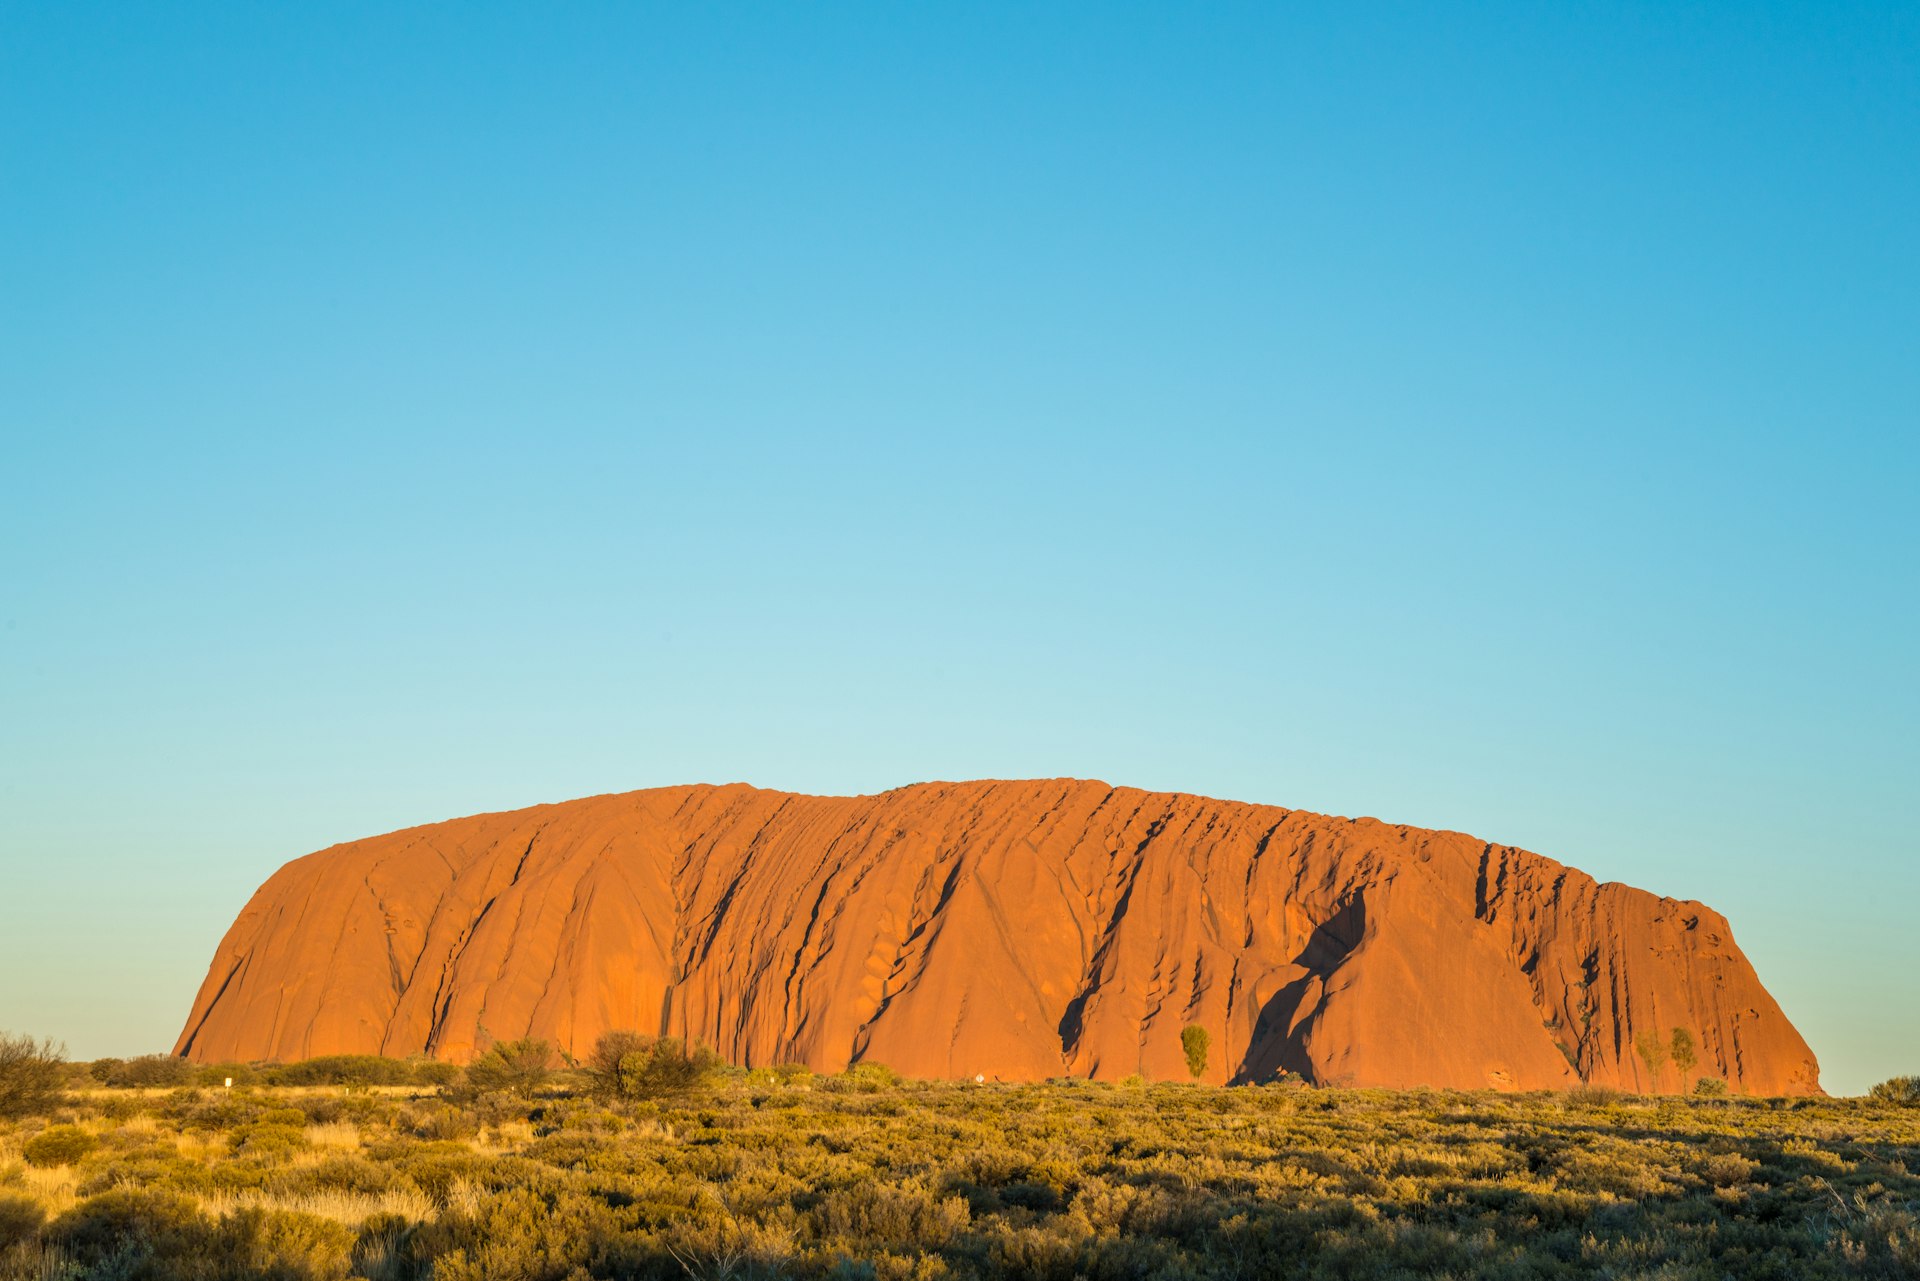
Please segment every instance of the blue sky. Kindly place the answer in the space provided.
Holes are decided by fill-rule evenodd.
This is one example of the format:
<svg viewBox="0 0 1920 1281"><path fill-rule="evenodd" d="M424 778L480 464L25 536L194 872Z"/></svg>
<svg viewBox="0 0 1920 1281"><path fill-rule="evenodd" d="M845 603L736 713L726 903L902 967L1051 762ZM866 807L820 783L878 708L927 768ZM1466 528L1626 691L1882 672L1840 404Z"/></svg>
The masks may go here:
<svg viewBox="0 0 1920 1281"><path fill-rule="evenodd" d="M0 27L0 1025L60 1036L84 1057L169 1046L220 934L252 889L287 857L397 826L597 792L700 780L844 793L933 778L1073 775L1465 830L1719 908L1842 1092L1920 1066L1915 517L1920 444L1920 12L1910 5L1341 7L903 6L3 6Z"/></svg>

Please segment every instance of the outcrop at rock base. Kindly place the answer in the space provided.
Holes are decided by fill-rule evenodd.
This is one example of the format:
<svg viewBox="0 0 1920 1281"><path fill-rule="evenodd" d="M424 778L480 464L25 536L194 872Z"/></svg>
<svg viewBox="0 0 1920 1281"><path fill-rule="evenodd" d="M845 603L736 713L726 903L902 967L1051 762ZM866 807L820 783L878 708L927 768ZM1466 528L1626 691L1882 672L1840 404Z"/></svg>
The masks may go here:
<svg viewBox="0 0 1920 1281"><path fill-rule="evenodd" d="M1267 1081L1284 1071L1324 1084L1532 1089L1594 1082L1644 1090L1684 1088L1671 1064L1654 1080L1633 1047L1642 1033L1692 1032L1702 1075L1754 1094L1818 1093L1817 1062L1710 908L1594 879L1539 855L1457 834L1075 780L923 784L856 798L798 796L739 785L659 788L454 820L336 846L285 865L255 894L222 941L175 1050L196 1060L287 1060L329 1053L423 1054L465 1062L494 1040L536 1034L579 1056L610 1028L693 1037L738 1064L804 1063L820 1071L876 1060L911 1076L1187 1078L1181 1030L1198 1024L1211 1034L1207 1081Z"/></svg>

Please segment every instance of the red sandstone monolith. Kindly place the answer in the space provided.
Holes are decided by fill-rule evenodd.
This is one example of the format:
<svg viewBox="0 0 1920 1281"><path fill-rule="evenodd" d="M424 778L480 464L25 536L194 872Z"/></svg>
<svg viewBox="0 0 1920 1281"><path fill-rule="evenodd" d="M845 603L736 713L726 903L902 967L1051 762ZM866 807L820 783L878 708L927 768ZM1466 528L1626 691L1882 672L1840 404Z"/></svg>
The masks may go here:
<svg viewBox="0 0 1920 1281"><path fill-rule="evenodd" d="M1072 780L922 784L859 798L799 796L735 785L664 788L460 819L336 846L287 864L256 893L222 941L175 1050L196 1060L288 1060L329 1053L423 1054L464 1062L495 1040L536 1034L579 1056L607 1029L626 1028L697 1038L737 1064L803 1063L827 1071L864 1059L926 1077L1187 1079L1180 1031L1196 1023L1212 1034L1208 1081L1267 1081L1284 1071L1324 1084L1530 1089L1594 1082L1644 1090L1681 1088L1672 1067L1656 1082L1633 1052L1636 1035L1687 1027L1699 1048L1695 1076L1722 1076L1737 1092L1818 1093L1818 1064L1711 909L1594 879L1541 856L1457 834Z"/></svg>

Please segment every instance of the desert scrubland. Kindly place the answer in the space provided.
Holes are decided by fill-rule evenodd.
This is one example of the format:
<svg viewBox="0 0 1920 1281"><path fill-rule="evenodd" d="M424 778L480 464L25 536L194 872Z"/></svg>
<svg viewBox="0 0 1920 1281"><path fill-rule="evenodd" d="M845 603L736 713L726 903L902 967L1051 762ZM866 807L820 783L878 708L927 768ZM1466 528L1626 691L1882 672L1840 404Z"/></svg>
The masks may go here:
<svg viewBox="0 0 1920 1281"><path fill-rule="evenodd" d="M1920 1268L1920 1089L1896 1083L1865 1099L1630 1095L1603 1088L1524 1093L1201 1085L1183 1081L925 1082L870 1064L826 1076L798 1067L740 1070L638 1040L609 1061L547 1071L543 1047L502 1047L471 1066L344 1057L270 1069L155 1059L62 1067L61 1092L0 1123L0 1275L9 1278L413 1278L547 1281L632 1277L1139 1278L1905 1278Z"/></svg>

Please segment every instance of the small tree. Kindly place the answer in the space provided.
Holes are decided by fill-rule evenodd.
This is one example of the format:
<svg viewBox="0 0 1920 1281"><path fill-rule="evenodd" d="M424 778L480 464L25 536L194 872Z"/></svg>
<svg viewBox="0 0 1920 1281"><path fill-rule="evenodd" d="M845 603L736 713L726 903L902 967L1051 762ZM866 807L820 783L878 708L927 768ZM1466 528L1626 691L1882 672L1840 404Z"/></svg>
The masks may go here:
<svg viewBox="0 0 1920 1281"><path fill-rule="evenodd" d="M1688 1078L1698 1061L1694 1039L1691 1032L1683 1027L1675 1027L1671 1033L1669 1045L1670 1057L1680 1077L1680 1088L1683 1093L1688 1089Z"/></svg>
<svg viewBox="0 0 1920 1281"><path fill-rule="evenodd" d="M634 1030L609 1030L597 1039L584 1064L585 1070L596 1092L613 1097L630 1097L635 1094L640 1075L650 1058L653 1039Z"/></svg>
<svg viewBox="0 0 1920 1281"><path fill-rule="evenodd" d="M689 1092L709 1083L718 1071L722 1061L713 1051L697 1043L687 1044L675 1037L662 1037L655 1043L646 1071L643 1075L641 1097L652 1097Z"/></svg>
<svg viewBox="0 0 1920 1281"><path fill-rule="evenodd" d="M497 1043L466 1069L466 1084L477 1093L510 1093L524 1098L532 1095L549 1080L553 1049L546 1040L530 1037Z"/></svg>
<svg viewBox="0 0 1920 1281"><path fill-rule="evenodd" d="M1202 1076L1207 1069L1210 1035L1206 1029L1198 1025L1189 1025L1181 1032L1181 1040L1190 1074L1195 1080Z"/></svg>
<svg viewBox="0 0 1920 1281"><path fill-rule="evenodd" d="M36 1040L29 1035L0 1032L0 1119L43 1114L58 1106L63 1099L65 1047L49 1039Z"/></svg>
<svg viewBox="0 0 1920 1281"><path fill-rule="evenodd" d="M653 1098L688 1092L706 1084L718 1070L721 1060L710 1050L698 1045L689 1046L677 1037L650 1038L637 1032L623 1030L604 1033L588 1056L585 1068L598 1091L619 1098Z"/></svg>
<svg viewBox="0 0 1920 1281"><path fill-rule="evenodd" d="M1920 1105L1920 1076L1902 1076L1888 1079L1871 1087L1868 1097L1878 1102L1909 1106Z"/></svg>
<svg viewBox="0 0 1920 1281"><path fill-rule="evenodd" d="M1669 1046L1656 1032L1647 1031L1639 1034L1635 1041L1636 1052L1646 1066L1651 1078L1652 1092L1659 1093L1660 1074L1669 1057Z"/></svg>

